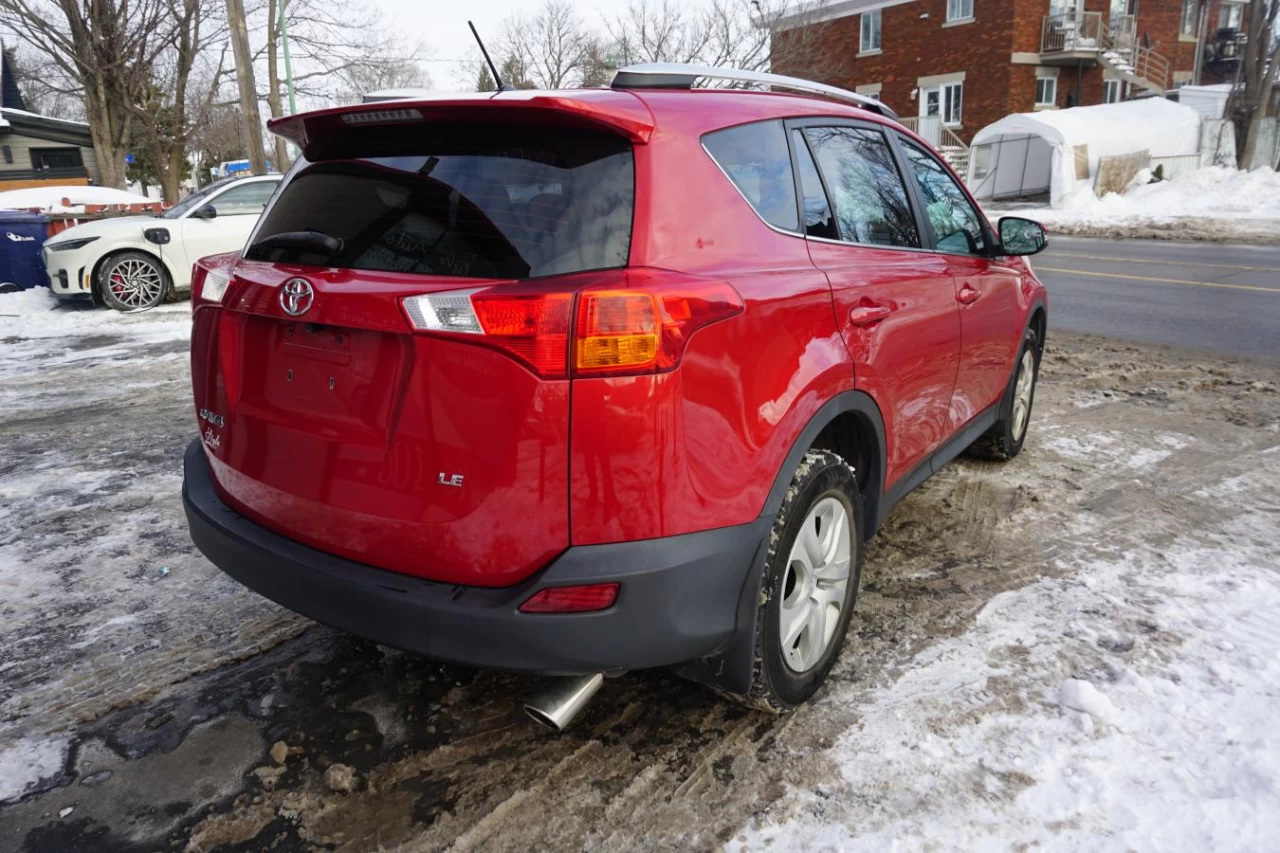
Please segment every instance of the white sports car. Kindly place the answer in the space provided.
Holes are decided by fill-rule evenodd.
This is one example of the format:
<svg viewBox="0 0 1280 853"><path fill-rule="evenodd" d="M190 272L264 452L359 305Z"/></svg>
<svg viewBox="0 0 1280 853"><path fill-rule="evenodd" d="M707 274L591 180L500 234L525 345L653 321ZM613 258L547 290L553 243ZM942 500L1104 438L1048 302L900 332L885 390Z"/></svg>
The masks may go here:
<svg viewBox="0 0 1280 853"><path fill-rule="evenodd" d="M80 224L59 233L44 244L43 257L55 297L97 299L118 310L133 311L152 307L163 301L170 291L189 290L193 262L202 257L241 249L282 178L275 175L225 179L196 192L159 216L131 216L106 219Z"/></svg>

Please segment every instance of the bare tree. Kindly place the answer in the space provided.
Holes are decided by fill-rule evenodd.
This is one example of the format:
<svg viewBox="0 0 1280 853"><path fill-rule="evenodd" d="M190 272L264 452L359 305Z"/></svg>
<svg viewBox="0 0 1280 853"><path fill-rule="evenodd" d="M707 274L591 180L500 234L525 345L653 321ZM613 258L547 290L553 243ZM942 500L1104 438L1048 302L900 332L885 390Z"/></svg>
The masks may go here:
<svg viewBox="0 0 1280 853"><path fill-rule="evenodd" d="M571 4L565 0L546 0L537 12L531 15L508 19L504 26L499 40L497 54L505 58L515 57L525 71L525 76L537 89L568 89L580 80L582 66L592 42L590 35Z"/></svg>
<svg viewBox="0 0 1280 853"><path fill-rule="evenodd" d="M633 0L625 12L605 22L605 27L614 44L620 65L660 62L688 63L701 61L711 37L703 16L672 0Z"/></svg>
<svg viewBox="0 0 1280 853"><path fill-rule="evenodd" d="M43 59L57 67L81 91L103 185L123 188L125 181L125 162L135 117L133 108L153 86L153 69L158 54L171 48L178 23L172 19L171 0L7 0L0 0L0 27L14 34Z"/></svg>
<svg viewBox="0 0 1280 853"><path fill-rule="evenodd" d="M1275 89L1280 71L1280 32L1277 28L1280 11L1280 0L1250 0L1247 21L1248 40L1245 46L1241 73L1231 97L1233 115L1237 129L1237 139L1243 143L1237 158L1242 167L1249 168L1258 158L1264 120L1275 110Z"/></svg>
<svg viewBox="0 0 1280 853"><path fill-rule="evenodd" d="M135 117L131 141L133 149L145 148L166 201L177 202L181 181L188 169L188 142L192 127L192 116L204 114L217 95L227 71L226 58L228 47L222 5L216 0L167 0L176 28L171 49L156 57L152 83L131 107ZM218 45L216 53L205 54L210 43ZM200 82L193 94L193 79L197 74Z"/></svg>

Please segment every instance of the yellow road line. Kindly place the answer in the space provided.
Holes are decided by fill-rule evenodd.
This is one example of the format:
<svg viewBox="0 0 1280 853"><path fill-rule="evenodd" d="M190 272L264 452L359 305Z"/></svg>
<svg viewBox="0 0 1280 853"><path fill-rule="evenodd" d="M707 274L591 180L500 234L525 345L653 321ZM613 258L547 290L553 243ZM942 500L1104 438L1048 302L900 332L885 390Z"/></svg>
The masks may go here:
<svg viewBox="0 0 1280 853"><path fill-rule="evenodd" d="M1038 272L1053 272L1087 276L1120 279L1167 284L1200 286L1214 288L1232 289L1267 292L1280 294L1280 288L1224 283L1162 278L1076 270L1046 267L1037 263L1034 268Z"/></svg>
<svg viewBox="0 0 1280 853"><path fill-rule="evenodd" d="M1077 259L1113 262L1140 263L1161 266L1179 266L1202 267L1249 271L1272 272L1280 272L1280 268L1200 262L1173 261L1103 256L1083 255L1068 253L1062 256Z"/></svg>

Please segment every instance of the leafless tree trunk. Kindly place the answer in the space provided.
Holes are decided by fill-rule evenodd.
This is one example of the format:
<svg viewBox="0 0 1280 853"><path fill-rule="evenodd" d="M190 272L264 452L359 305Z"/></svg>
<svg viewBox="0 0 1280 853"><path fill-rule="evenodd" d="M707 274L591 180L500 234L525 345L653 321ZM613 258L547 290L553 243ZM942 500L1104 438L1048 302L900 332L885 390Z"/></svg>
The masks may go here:
<svg viewBox="0 0 1280 853"><path fill-rule="evenodd" d="M280 42L280 11L279 4L285 0L268 0L267 9L267 38L266 51L268 88L267 93L268 107L272 118L283 117L283 107L281 93L281 76L279 72L279 64L277 46ZM274 143L276 168L283 171L289 160L287 144L283 137L275 136Z"/></svg>
<svg viewBox="0 0 1280 853"><path fill-rule="evenodd" d="M227 11L236 68L248 155L253 173L258 176L267 173L263 145L261 120L258 108L258 97L254 81L254 70L249 47L246 20L242 0L227 0Z"/></svg>
<svg viewBox="0 0 1280 853"><path fill-rule="evenodd" d="M1280 34L1277 30L1277 18L1280 13L1280 0L1251 0L1248 7L1247 40L1242 66L1242 75L1231 97L1238 138L1243 143L1237 159L1242 168L1249 168L1257 158L1263 124L1262 120L1271 114L1275 98L1274 92L1280 70Z"/></svg>

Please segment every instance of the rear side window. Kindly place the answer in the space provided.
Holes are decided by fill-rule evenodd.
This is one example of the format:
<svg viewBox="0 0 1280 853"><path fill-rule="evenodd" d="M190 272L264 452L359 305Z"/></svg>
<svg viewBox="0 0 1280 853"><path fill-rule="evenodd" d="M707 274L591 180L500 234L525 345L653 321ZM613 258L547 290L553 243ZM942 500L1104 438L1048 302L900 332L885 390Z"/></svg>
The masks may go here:
<svg viewBox="0 0 1280 853"><path fill-rule="evenodd" d="M429 126L420 129L371 132L368 138L352 137L351 150L327 151L324 159L298 164L253 240L288 232L315 231L343 240L342 250L333 258L306 248L248 249L247 256L261 260L445 276L521 279L625 266L628 262L634 201L634 169L631 145L621 138L593 132L514 126Z"/></svg>
<svg viewBox="0 0 1280 853"><path fill-rule="evenodd" d="M798 171L800 176L805 224L805 232L807 236L831 239L839 239L839 234L817 169L804 138L802 131L793 130L793 143Z"/></svg>
<svg viewBox="0 0 1280 853"><path fill-rule="evenodd" d="M794 180L784 127L782 121L768 121L744 125L710 133L703 137L704 146L714 160L729 177L762 219L781 230L798 231L798 219Z"/></svg>
<svg viewBox="0 0 1280 853"><path fill-rule="evenodd" d="M919 233L907 197L906 188L886 139L879 131L855 127L807 127L805 133L830 191L841 238L854 243L895 247L920 247Z"/></svg>

